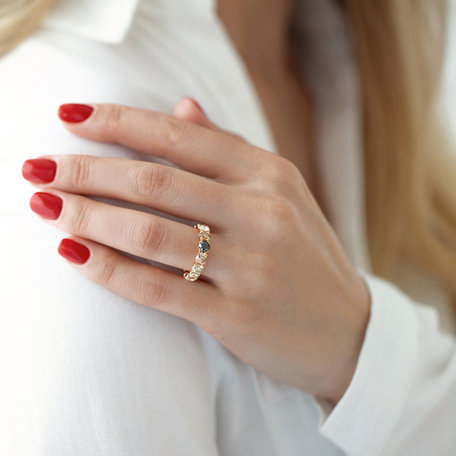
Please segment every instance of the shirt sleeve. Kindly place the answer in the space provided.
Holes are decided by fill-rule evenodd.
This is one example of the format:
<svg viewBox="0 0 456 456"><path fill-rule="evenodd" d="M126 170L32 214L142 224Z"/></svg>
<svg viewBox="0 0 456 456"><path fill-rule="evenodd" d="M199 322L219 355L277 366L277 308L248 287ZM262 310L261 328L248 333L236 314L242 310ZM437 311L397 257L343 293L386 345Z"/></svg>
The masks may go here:
<svg viewBox="0 0 456 456"><path fill-rule="evenodd" d="M415 302L393 285L360 269L359 270L368 287L371 298L371 314L359 359L352 381L342 398L333 408L324 400L314 399L319 413L319 432L350 456L381 455L419 456L456 454L456 437L454 433L456 426L456 341L453 336L440 330L437 311L432 307Z"/></svg>

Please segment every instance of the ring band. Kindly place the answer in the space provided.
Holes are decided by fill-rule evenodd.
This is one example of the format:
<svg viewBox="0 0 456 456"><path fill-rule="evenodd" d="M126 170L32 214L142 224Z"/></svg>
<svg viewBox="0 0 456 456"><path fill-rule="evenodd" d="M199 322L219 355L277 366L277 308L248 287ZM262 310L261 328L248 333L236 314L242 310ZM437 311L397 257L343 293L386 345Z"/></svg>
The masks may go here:
<svg viewBox="0 0 456 456"><path fill-rule="evenodd" d="M192 281L196 281L199 277L205 266L210 248L210 235L211 235L209 226L202 224L197 224L192 227L199 230L199 237L198 252L196 256L195 261L190 271L183 270L183 277L187 280Z"/></svg>

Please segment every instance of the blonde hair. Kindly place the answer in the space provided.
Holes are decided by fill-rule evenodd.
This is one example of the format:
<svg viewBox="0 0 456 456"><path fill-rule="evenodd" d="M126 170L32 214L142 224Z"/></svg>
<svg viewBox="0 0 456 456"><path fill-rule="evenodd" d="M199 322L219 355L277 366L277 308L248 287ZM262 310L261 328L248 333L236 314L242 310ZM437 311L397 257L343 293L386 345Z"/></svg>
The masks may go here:
<svg viewBox="0 0 456 456"><path fill-rule="evenodd" d="M453 297L453 305L456 311L456 162L451 150L451 144L438 120L437 107L446 36L446 22L448 3L444 0L345 0L343 4L350 20L362 83L364 99L364 142L366 207L369 249L375 274L394 282L400 266L405 260L439 279Z"/></svg>
<svg viewBox="0 0 456 456"><path fill-rule="evenodd" d="M399 266L405 259L440 279L453 296L456 310L456 167L443 131L437 120L435 101L440 83L446 26L445 21L447 0L338 0L346 11L351 25L364 95L364 136L366 208L369 248L374 273L395 283ZM4 53L34 30L54 0L10 0L7 5L0 7L0 54Z"/></svg>
<svg viewBox="0 0 456 456"><path fill-rule="evenodd" d="M0 55L4 54L12 48L23 39L35 30L54 1L55 0L8 0L0 5Z"/></svg>

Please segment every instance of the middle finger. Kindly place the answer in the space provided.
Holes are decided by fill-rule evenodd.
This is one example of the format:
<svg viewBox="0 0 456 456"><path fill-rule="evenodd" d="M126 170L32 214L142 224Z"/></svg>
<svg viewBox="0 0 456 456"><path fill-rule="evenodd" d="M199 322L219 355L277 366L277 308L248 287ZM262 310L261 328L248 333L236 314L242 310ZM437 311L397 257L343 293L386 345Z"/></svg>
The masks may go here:
<svg viewBox="0 0 456 456"><path fill-rule="evenodd" d="M224 221L229 220L233 213L232 206L235 200L232 188L228 185L183 170L160 164L126 159L99 157L87 155L62 155L60 156L44 156L38 159L28 160L23 164L23 173L25 178L44 189L56 188L73 193L111 198L127 201L191 220L204 220L207 224L219 227L224 226ZM54 174L50 176L51 182L44 183L42 179L37 179L37 171L47 166L56 168Z"/></svg>

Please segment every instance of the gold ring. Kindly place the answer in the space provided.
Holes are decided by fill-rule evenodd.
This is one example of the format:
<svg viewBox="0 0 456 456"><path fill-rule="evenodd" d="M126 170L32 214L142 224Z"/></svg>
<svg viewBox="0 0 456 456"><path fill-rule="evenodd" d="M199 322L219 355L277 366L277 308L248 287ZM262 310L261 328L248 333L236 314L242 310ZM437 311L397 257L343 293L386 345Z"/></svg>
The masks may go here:
<svg viewBox="0 0 456 456"><path fill-rule="evenodd" d="M210 235L211 235L209 226L202 224L197 224L192 227L199 230L199 237L198 252L196 256L195 261L190 271L183 270L183 277L187 280L192 281L196 281L199 277L205 266L210 248Z"/></svg>

